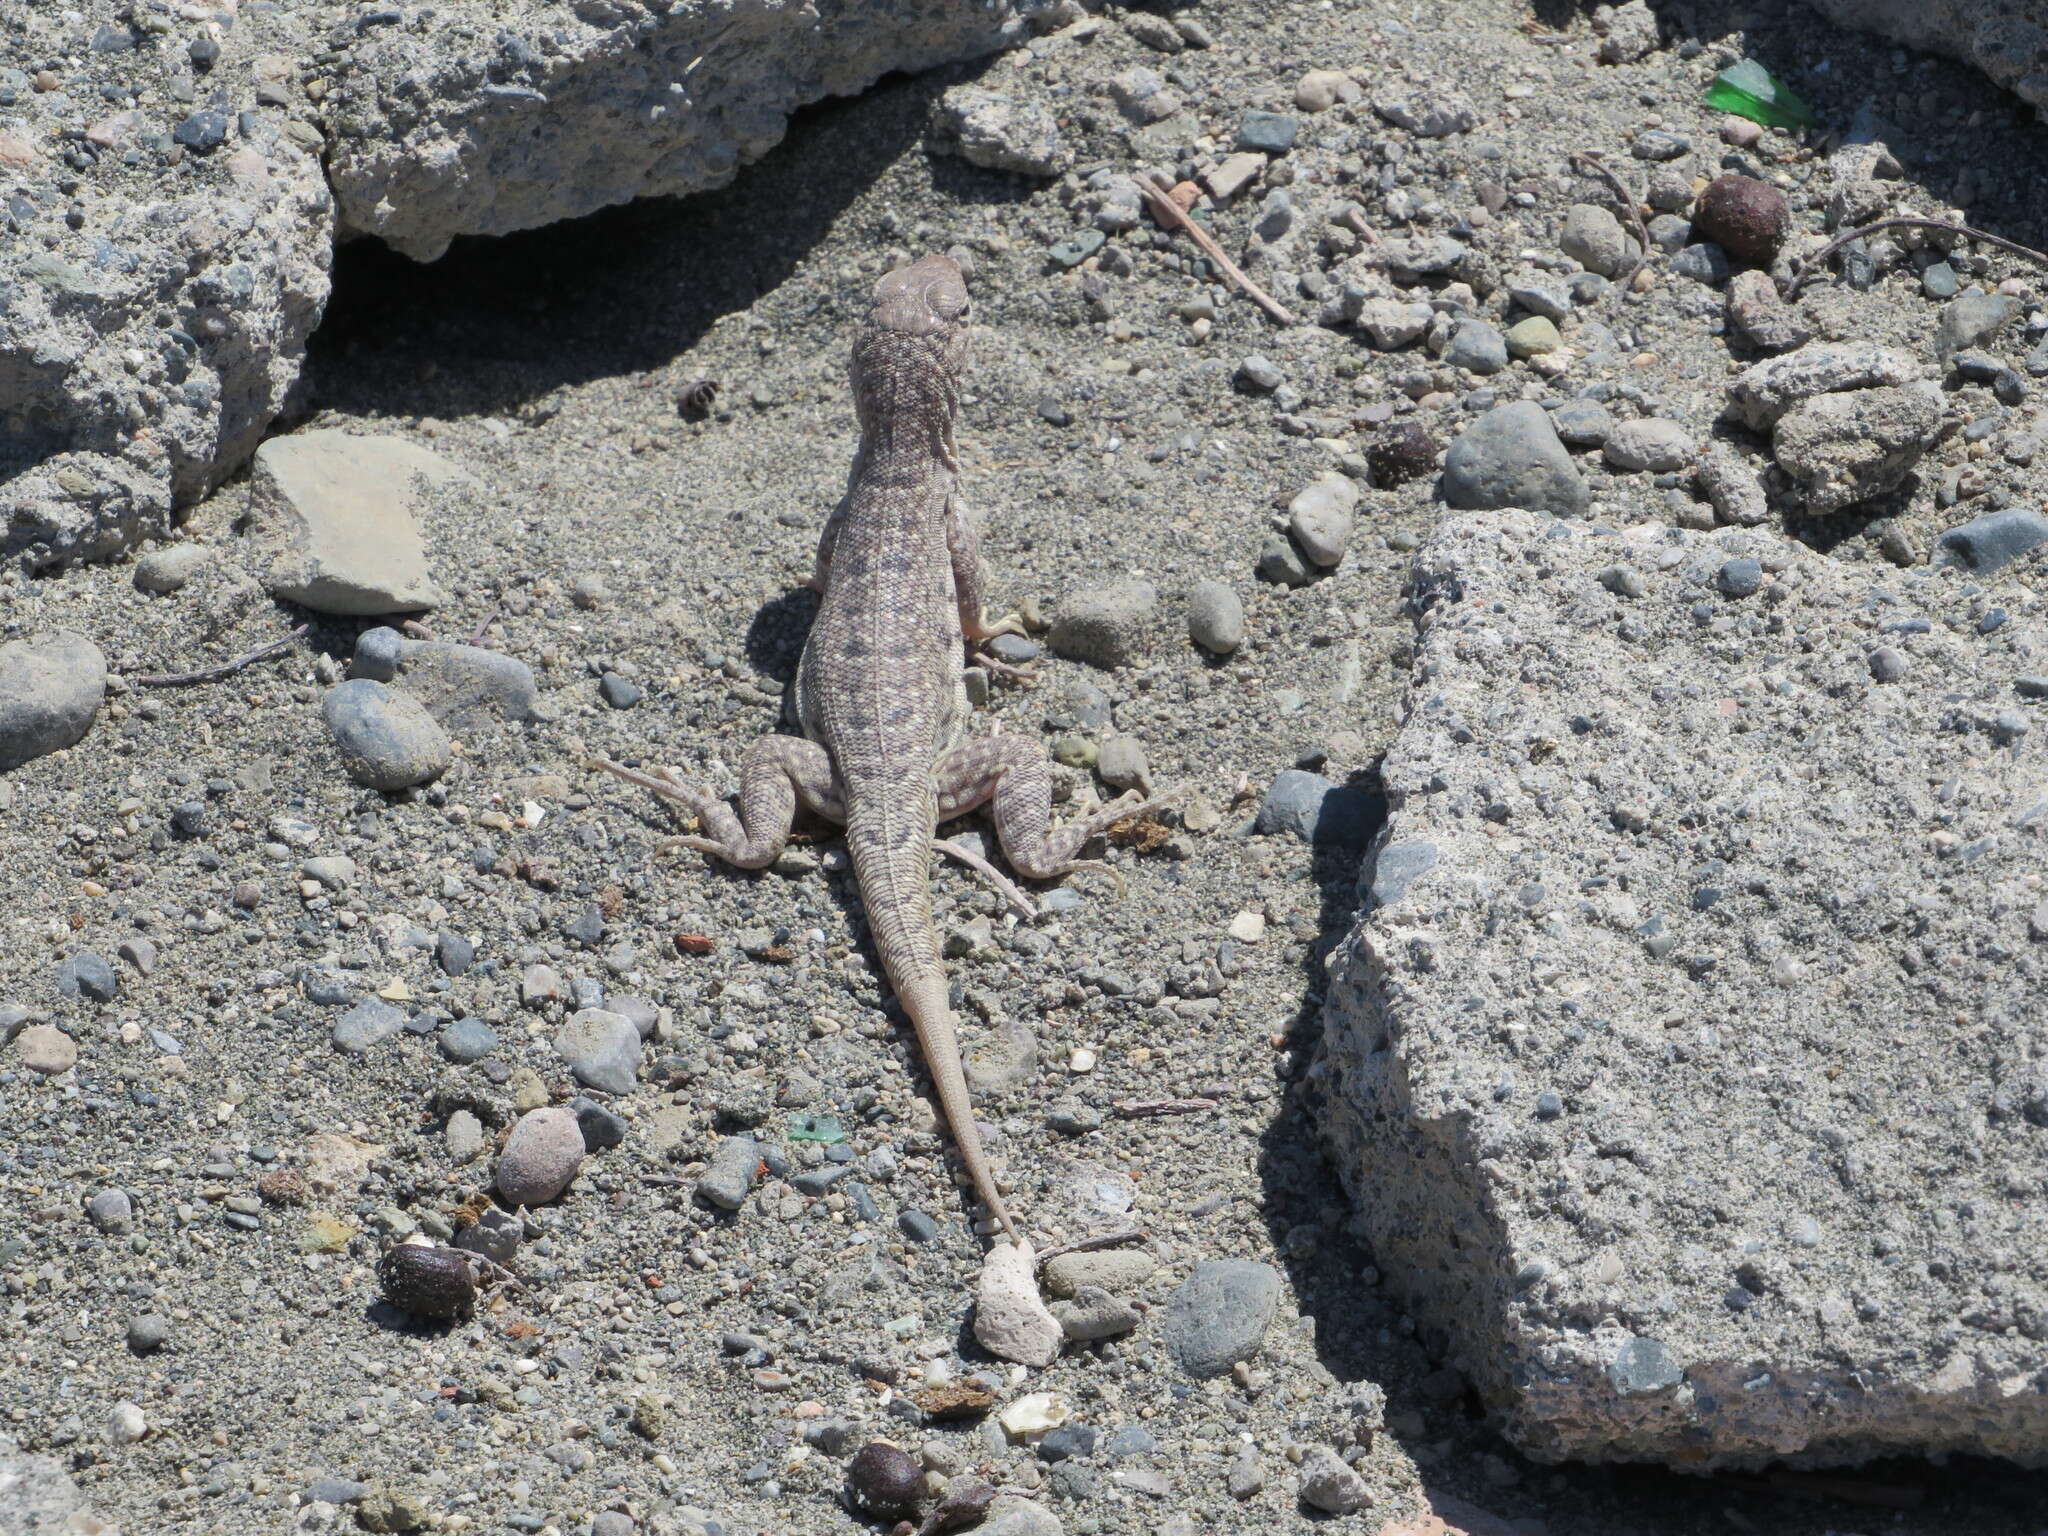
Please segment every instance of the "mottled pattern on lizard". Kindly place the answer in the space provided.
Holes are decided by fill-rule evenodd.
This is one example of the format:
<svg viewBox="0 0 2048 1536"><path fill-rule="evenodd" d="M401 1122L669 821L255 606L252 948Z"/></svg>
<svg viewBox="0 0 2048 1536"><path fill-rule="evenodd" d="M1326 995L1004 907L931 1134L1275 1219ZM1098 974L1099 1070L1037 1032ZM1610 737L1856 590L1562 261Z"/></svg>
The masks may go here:
<svg viewBox="0 0 2048 1536"><path fill-rule="evenodd" d="M742 766L739 812L709 792L676 783L661 791L697 812L704 834L680 839L744 869L767 866L786 844L799 798L813 812L843 824L871 936L900 1004L913 1023L944 1115L978 1195L1012 1238L1022 1240L990 1173L971 1110L933 915L930 875L936 824L990 803L1003 852L1026 878L1050 879L1090 864L1075 857L1088 838L1159 803L1129 795L1071 824L1050 826L1050 780L1043 748L1019 737L967 738L964 647L1018 626L985 621L977 532L959 497L954 430L968 357L970 305L962 274L950 258L932 254L879 280L871 314L854 344L851 377L861 437L845 496L826 522L812 584L824 593L796 678L796 713L805 737L769 736L753 745Z"/></svg>

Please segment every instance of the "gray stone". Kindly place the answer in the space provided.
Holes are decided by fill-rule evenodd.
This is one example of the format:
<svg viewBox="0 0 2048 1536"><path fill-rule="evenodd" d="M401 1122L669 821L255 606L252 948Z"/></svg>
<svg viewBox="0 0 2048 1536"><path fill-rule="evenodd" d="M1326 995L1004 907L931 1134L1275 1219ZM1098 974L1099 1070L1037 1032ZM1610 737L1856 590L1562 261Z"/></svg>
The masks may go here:
<svg viewBox="0 0 2048 1536"><path fill-rule="evenodd" d="M1365 910L1373 911L1401 900L1415 884L1435 868L1439 860L1439 851L1434 844L1420 840L1384 843L1362 875L1361 884L1367 895Z"/></svg>
<svg viewBox="0 0 2048 1536"><path fill-rule="evenodd" d="M1039 178L1058 177L1072 162L1072 153L1063 142L1057 117L1046 105L1030 98L962 83L944 92L934 114L934 142L937 147L954 149L970 163L990 169Z"/></svg>
<svg viewBox="0 0 2048 1536"><path fill-rule="evenodd" d="M1936 350L1945 363L1959 351L1984 346L2024 311L2021 299L2011 295L1970 292L1944 305L1936 330Z"/></svg>
<svg viewBox="0 0 2048 1536"><path fill-rule="evenodd" d="M975 1536L1064 1536L1064 1525L1058 1517L1038 1503L1014 1494L1000 1494L989 1506L986 1518L974 1528Z"/></svg>
<svg viewBox="0 0 2048 1536"><path fill-rule="evenodd" d="M1685 248L1690 242L1692 226L1690 220L1667 213L1661 213L1649 219L1647 228L1653 244L1668 255L1674 255Z"/></svg>
<svg viewBox="0 0 2048 1536"><path fill-rule="evenodd" d="M1560 250L1587 270L1609 279L1617 277L1639 254L1637 246L1613 213L1598 204L1579 203L1569 207L1560 235Z"/></svg>
<svg viewBox="0 0 2048 1536"><path fill-rule="evenodd" d="M458 1166L465 1165L483 1152L484 1132L480 1120L469 1110L457 1110L450 1115L444 1130L444 1141L451 1160Z"/></svg>
<svg viewBox="0 0 2048 1536"><path fill-rule="evenodd" d="M1292 588L1304 586L1314 579L1314 570L1296 545L1285 537L1275 534L1263 539L1254 574L1263 581Z"/></svg>
<svg viewBox="0 0 2048 1536"><path fill-rule="evenodd" d="M1206 1260L1198 1262L1168 1301L1161 1338L1174 1361L1185 1373L1198 1378L1218 1377L1256 1353L1277 1308L1282 1288L1280 1273L1269 1265L1240 1260Z"/></svg>
<svg viewBox="0 0 2048 1536"><path fill-rule="evenodd" d="M405 1027L405 1016L389 1003L377 998L363 998L338 1018L331 1029L332 1044L348 1055L362 1055L377 1045L399 1034Z"/></svg>
<svg viewBox="0 0 2048 1536"><path fill-rule="evenodd" d="M2025 1205L1987 1193L2039 1179L2035 1047L2022 1043L2040 991L2015 882L2038 862L2039 759L1995 750L2010 664L1955 647L1982 599L1963 581L1890 582L1874 609L1869 567L1818 556L1758 531L1696 533L1647 524L1610 529L1502 511L1447 518L1414 557L1412 705L1381 768L1390 798L1386 845L1430 844L1437 862L1394 901L1368 906L1333 961L1319 1066L1322 1124L1384 1283L1534 1459L1662 1461L1700 1470L1965 1452L2048 1463L2048 1416L2004 1385L2048 1370L2048 1342L2019 1327L2020 1308L1982 1291L1983 1254L2002 1255L2000 1298L2048 1294L2048 1254L2030 1240ZM1932 633L1941 659L1875 689L1865 666L1871 631L1839 617L1867 611L1900 634ZM1774 572L1771 611L1812 644L1787 663L1783 638L1711 592L1731 559ZM1945 854L1911 831L1949 815L1936 787L1966 781L1983 814ZM1940 880L1939 982L1911 964L1916 895ZM1668 573L1615 617L1600 575L1618 565ZM1682 1188L1713 1191L1716 1239L1684 1205L1651 1195ZM1911 808L1856 788L1911 763ZM1561 1204L1543 1180L1558 1168L1600 1169ZM1971 1118L1968 1158L1928 1157L1952 1141L1958 1102ZM1741 616L1735 628L1701 622L1702 594ZM1766 665L1781 682L1766 703L1741 682ZM1548 1017L1540 1049L1500 1022ZM1553 742L1538 780L1527 771L1531 735ZM1967 1233L1926 1215L1967 1204ZM1993 1025L1982 1034L1953 1027L1959 1008Z"/></svg>
<svg viewBox="0 0 2048 1536"><path fill-rule="evenodd" d="M1508 347L1500 332L1491 324L1483 320L1469 319L1459 323L1453 331L1442 355L1442 361L1449 366L1463 369L1482 376L1498 373L1508 365Z"/></svg>
<svg viewBox="0 0 2048 1536"><path fill-rule="evenodd" d="M1613 417L1606 407L1596 400L1574 397L1548 407L1551 423L1561 441L1572 448L1602 447L1614 428Z"/></svg>
<svg viewBox="0 0 2048 1536"><path fill-rule="evenodd" d="M1516 401L1487 410L1464 430L1446 452L1442 482L1444 500L1455 509L1532 508L1568 517L1584 514L1591 494L1542 406L1530 401Z"/></svg>
<svg viewBox="0 0 2048 1536"><path fill-rule="evenodd" d="M1725 443L1712 443L1700 456L1694 470L1697 483L1722 523L1749 526L1762 524L1769 515L1768 499L1759 476L1738 452Z"/></svg>
<svg viewBox="0 0 2048 1536"><path fill-rule="evenodd" d="M1366 300L1360 308L1356 322L1377 350L1388 351L1397 350L1414 342L1428 329L1433 313L1428 304L1391 298Z"/></svg>
<svg viewBox="0 0 2048 1536"><path fill-rule="evenodd" d="M1133 1331L1142 1319L1131 1304L1098 1287L1085 1287L1076 1291L1073 1299L1054 1302L1049 1309L1067 1339L1077 1342L1089 1342L1122 1335Z"/></svg>
<svg viewBox="0 0 2048 1536"><path fill-rule="evenodd" d="M1626 472L1670 472L1689 466L1697 451L1693 439L1681 424L1667 419L1650 417L1623 422L1610 432L1603 446L1603 457L1610 467Z"/></svg>
<svg viewBox="0 0 2048 1536"><path fill-rule="evenodd" d="M1441 138L1468 131L1480 122L1479 110L1463 93L1445 88L1441 83L1393 85L1375 97L1372 108L1379 116L1421 138Z"/></svg>
<svg viewBox="0 0 2048 1536"><path fill-rule="evenodd" d="M1365 791L1304 770L1288 769L1277 774L1258 810L1255 821L1256 831L1267 834L1285 832L1316 846L1360 846L1370 834L1375 802Z"/></svg>
<svg viewBox="0 0 2048 1536"><path fill-rule="evenodd" d="M1275 155L1286 153L1293 146L1298 130L1298 120L1292 115L1252 109L1243 114L1236 135L1236 149Z"/></svg>
<svg viewBox="0 0 2048 1536"><path fill-rule="evenodd" d="M1743 424L1759 432L1769 429L1787 412L1805 400L1830 393L1905 384L1920 378L1923 370L1913 358L1903 352L1863 343L1820 343L1762 361L1745 370L1727 387L1730 408Z"/></svg>
<svg viewBox="0 0 2048 1536"><path fill-rule="evenodd" d="M0 1530L24 1536L115 1536L116 1526L99 1518L88 1506L81 1492L56 1459L22 1454L14 1439L0 1434Z"/></svg>
<svg viewBox="0 0 2048 1536"><path fill-rule="evenodd" d="M248 524L255 560L264 569L263 582L272 595L322 612L341 615L378 615L435 608L445 599L430 573L416 517L423 503L418 486L432 493L453 486L479 488L474 478L437 453L403 439L357 435L321 428L270 439L257 450L251 477Z"/></svg>
<svg viewBox="0 0 2048 1536"><path fill-rule="evenodd" d="M1532 270L1517 275L1508 285L1507 292L1511 301L1532 315L1555 322L1564 320L1572 313L1573 305L1569 288L1563 280L1549 273Z"/></svg>
<svg viewBox="0 0 2048 1536"><path fill-rule="evenodd" d="M1354 513L1360 494L1356 483L1347 476L1327 471L1293 497L1289 505L1289 530L1305 557L1315 566L1329 570L1341 563L1353 532Z"/></svg>
<svg viewBox="0 0 2048 1536"><path fill-rule="evenodd" d="M1366 1479L1326 1446L1314 1446L1302 1458L1298 1494L1302 1502L1317 1510L1336 1515L1351 1514L1368 1507L1375 1501Z"/></svg>
<svg viewBox="0 0 2048 1536"><path fill-rule="evenodd" d="M586 1149L592 1152L608 1150L622 1144L628 1132L628 1123L624 1118L590 1099L579 1097L571 1101L570 1108L576 1116Z"/></svg>
<svg viewBox="0 0 2048 1536"><path fill-rule="evenodd" d="M1219 581L1205 580L1194 584L1188 592L1188 625L1191 638L1205 650L1220 656L1232 655L1244 641L1245 617L1241 601L1231 587Z"/></svg>
<svg viewBox="0 0 2048 1536"><path fill-rule="evenodd" d="M1813 331L1799 310L1785 302L1768 272L1750 269L1735 273L1730 279L1726 300L1729 322L1743 339L1762 352L1778 352L1801 346L1812 339Z"/></svg>
<svg viewBox="0 0 2048 1536"><path fill-rule="evenodd" d="M449 1060L461 1064L473 1064L498 1049L497 1033L483 1020L469 1015L450 1022L440 1033L437 1043L441 1054Z"/></svg>
<svg viewBox="0 0 2048 1536"><path fill-rule="evenodd" d="M51 631L0 645L0 772L10 771L32 760L72 746L85 737L103 701L106 682L105 658L87 637L68 631Z"/></svg>
<svg viewBox="0 0 2048 1536"><path fill-rule="evenodd" d="M433 717L452 730L469 731L488 721L522 722L534 717L539 696L532 670L519 659L478 646L411 639L388 627L379 625L363 632L357 639L350 668L351 676L389 684L402 683L404 690L419 700Z"/></svg>
<svg viewBox="0 0 2048 1536"><path fill-rule="evenodd" d="M200 570L213 560L213 551L206 546L188 543L180 543L151 551L137 561L132 581L137 590L157 595L168 595L184 588Z"/></svg>
<svg viewBox="0 0 2048 1536"><path fill-rule="evenodd" d="M494 1181L506 1204L513 1207L540 1205L556 1199L568 1186L579 1169L587 1149L574 1112L563 1106L546 1106L526 1112L515 1124L500 1155Z"/></svg>
<svg viewBox="0 0 2048 1536"><path fill-rule="evenodd" d="M554 1047L579 1080L589 1086L618 1096L630 1093L636 1085L642 1049L641 1036L630 1020L607 1010L588 1007L572 1015L555 1037Z"/></svg>
<svg viewBox="0 0 2048 1536"><path fill-rule="evenodd" d="M168 1318L160 1314L150 1313L131 1318L126 1329L126 1343L131 1352L140 1355L153 1354L168 1342L172 1333L172 1324Z"/></svg>
<svg viewBox="0 0 2048 1536"><path fill-rule="evenodd" d="M696 1193L712 1204L728 1211L737 1210L745 1201L752 1189L760 1165L760 1148L752 1138L733 1135L722 1140L714 1150L703 1173L697 1181Z"/></svg>
<svg viewBox="0 0 2048 1536"><path fill-rule="evenodd" d="M1055 652L1109 670L1142 661L1149 652L1157 609L1157 591L1147 582L1125 581L1074 593L1059 604L1047 641Z"/></svg>
<svg viewBox="0 0 2048 1536"><path fill-rule="evenodd" d="M125 1235L133 1231L133 1212L130 1197L124 1190L115 1188L102 1191L88 1202L87 1213L92 1223L99 1231L111 1235Z"/></svg>
<svg viewBox="0 0 2048 1536"><path fill-rule="evenodd" d="M1386 266L1390 276L1398 283L1417 284L1428 279L1453 275L1460 269L1469 252L1461 242L1447 235L1420 234L1384 240L1374 249L1374 256Z"/></svg>
<svg viewBox="0 0 2048 1536"><path fill-rule="evenodd" d="M1732 268L1728 255L1720 246L1709 242L1701 242L1684 247L1671 260L1671 270L1676 274L1708 286L1716 286L1730 279Z"/></svg>
<svg viewBox="0 0 2048 1536"><path fill-rule="evenodd" d="M59 969L57 988L60 995L102 1003L112 1002L119 991L118 977L105 958L92 951L78 951L67 958Z"/></svg>
<svg viewBox="0 0 2048 1536"><path fill-rule="evenodd" d="M366 679L353 679L328 690L321 710L346 770L359 784L390 793L429 782L445 771L453 755L448 735L420 702L406 693Z"/></svg>
<svg viewBox="0 0 2048 1536"><path fill-rule="evenodd" d="M1808 512L1823 516L1898 488L1936 436L1942 421L1942 396L1931 384L1863 389L1820 395L1800 403L1778 420L1772 437L1777 465L1800 484Z"/></svg>
<svg viewBox="0 0 2048 1536"><path fill-rule="evenodd" d="M2008 507L1988 513L1945 531L1937 541L1932 564L1958 567L1979 575L1996 572L2048 540L2048 518L2032 508Z"/></svg>

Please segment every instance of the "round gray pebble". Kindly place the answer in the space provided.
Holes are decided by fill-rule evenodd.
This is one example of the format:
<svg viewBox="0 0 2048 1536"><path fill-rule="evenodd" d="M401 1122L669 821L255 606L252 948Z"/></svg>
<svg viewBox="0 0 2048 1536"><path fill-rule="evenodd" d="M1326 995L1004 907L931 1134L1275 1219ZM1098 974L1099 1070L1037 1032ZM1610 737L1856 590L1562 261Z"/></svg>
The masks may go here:
<svg viewBox="0 0 2048 1536"><path fill-rule="evenodd" d="M428 783L445 771L451 759L451 743L445 731L416 698L370 679L353 679L330 689L323 703L323 715L351 778L369 788L390 792Z"/></svg>

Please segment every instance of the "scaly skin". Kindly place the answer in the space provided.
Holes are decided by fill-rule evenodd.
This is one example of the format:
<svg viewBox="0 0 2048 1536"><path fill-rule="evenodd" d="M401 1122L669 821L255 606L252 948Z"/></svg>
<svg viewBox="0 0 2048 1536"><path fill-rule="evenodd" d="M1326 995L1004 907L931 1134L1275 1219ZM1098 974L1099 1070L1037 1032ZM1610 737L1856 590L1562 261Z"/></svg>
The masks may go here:
<svg viewBox="0 0 2048 1536"><path fill-rule="evenodd" d="M871 316L855 343L851 373L861 438L846 494L825 525L812 584L824 593L798 669L796 704L805 739L772 735L755 744L743 764L740 812L690 785L625 775L696 810L706 835L682 839L743 868L762 868L782 852L799 797L816 813L843 823L872 938L898 998L914 1026L940 1105L976 1191L1012 1240L1023 1241L990 1173L971 1110L932 910L930 870L937 824L992 800L999 838L1012 864L1026 877L1046 880L1089 864L1074 857L1088 836L1160 802L1124 798L1075 824L1049 828L1050 786L1043 752L1017 737L967 738L964 645L1019 626L984 621L976 533L958 497L954 428L968 351L969 303L962 274L948 257L930 255L879 280Z"/></svg>

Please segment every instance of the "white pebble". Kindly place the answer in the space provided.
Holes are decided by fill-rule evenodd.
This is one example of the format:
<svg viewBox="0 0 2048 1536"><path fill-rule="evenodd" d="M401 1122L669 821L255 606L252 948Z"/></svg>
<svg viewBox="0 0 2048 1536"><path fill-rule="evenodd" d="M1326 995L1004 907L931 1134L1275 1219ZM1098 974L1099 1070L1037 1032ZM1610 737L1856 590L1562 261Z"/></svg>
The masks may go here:
<svg viewBox="0 0 2048 1536"><path fill-rule="evenodd" d="M1232 920L1227 930L1230 937L1241 942L1258 943L1265 935L1267 924L1265 916L1258 911L1246 910L1237 914Z"/></svg>
<svg viewBox="0 0 2048 1536"><path fill-rule="evenodd" d="M133 1402L123 1401L116 1404L110 1416L108 1435L111 1442L117 1444L131 1444L141 1441L149 1431L142 1410Z"/></svg>
<svg viewBox="0 0 2048 1536"><path fill-rule="evenodd" d="M1080 1074L1093 1070L1097 1063L1098 1057L1095 1051L1086 1047L1078 1047L1071 1054L1067 1068L1071 1073Z"/></svg>

